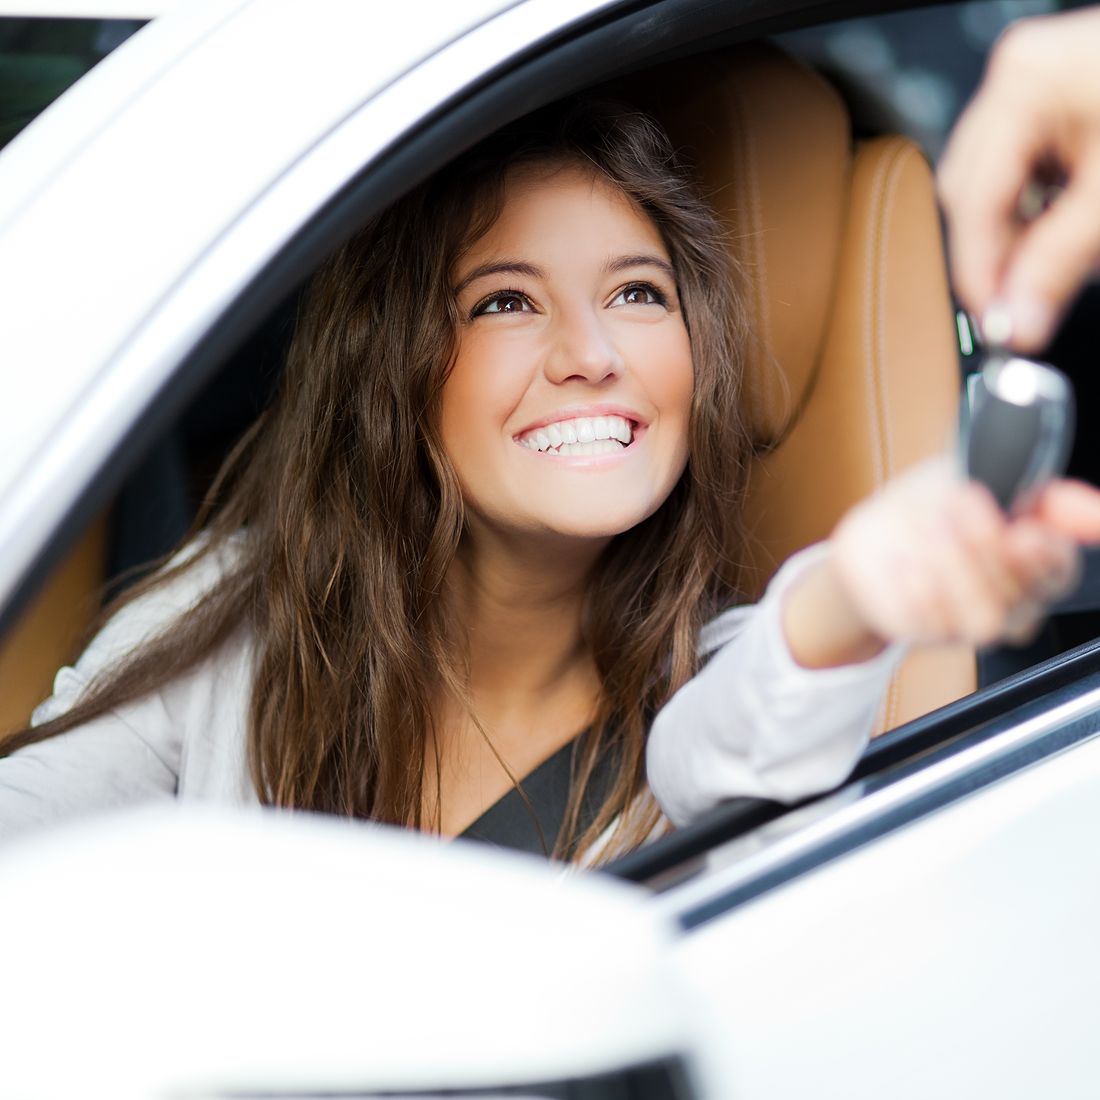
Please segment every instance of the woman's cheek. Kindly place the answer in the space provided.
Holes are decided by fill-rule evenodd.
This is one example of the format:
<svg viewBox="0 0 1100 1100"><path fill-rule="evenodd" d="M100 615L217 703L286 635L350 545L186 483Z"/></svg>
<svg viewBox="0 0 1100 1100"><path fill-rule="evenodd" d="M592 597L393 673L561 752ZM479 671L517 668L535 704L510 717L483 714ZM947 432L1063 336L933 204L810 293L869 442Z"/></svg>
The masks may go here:
<svg viewBox="0 0 1100 1100"><path fill-rule="evenodd" d="M686 463L688 443L688 429L695 382L691 344L685 329L681 325L668 325L659 335L646 342L644 352L644 384L650 397L668 424L677 424L681 433L684 458Z"/></svg>

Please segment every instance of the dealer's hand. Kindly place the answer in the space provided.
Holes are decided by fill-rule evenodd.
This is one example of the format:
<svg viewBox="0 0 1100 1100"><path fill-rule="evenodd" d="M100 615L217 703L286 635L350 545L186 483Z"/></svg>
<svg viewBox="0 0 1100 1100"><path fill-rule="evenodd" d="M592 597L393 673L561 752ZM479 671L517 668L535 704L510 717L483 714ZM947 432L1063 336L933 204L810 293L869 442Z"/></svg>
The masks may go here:
<svg viewBox="0 0 1100 1100"><path fill-rule="evenodd" d="M787 591L782 621L792 655L804 667L828 667L870 658L891 642L935 643L962 642L980 646L1001 640L1024 641L1035 633L1050 603L1071 591L1079 579L1079 544L1100 541L1100 490L1071 480L1049 484L1026 516L1005 517L985 487L959 480L946 458L918 466L854 508L842 519L830 540L829 553Z"/></svg>
<svg viewBox="0 0 1100 1100"><path fill-rule="evenodd" d="M982 317L994 303L1008 311L1012 345L1024 351L1041 349L1048 341L1065 307L1100 259L1100 10L1089 10L1022 21L1009 28L994 50L982 85L954 131L939 170L939 188L948 222L951 263L956 290L969 309ZM1063 176L1066 189L1046 211L1029 221L1020 216L1020 195L1037 174Z"/></svg>

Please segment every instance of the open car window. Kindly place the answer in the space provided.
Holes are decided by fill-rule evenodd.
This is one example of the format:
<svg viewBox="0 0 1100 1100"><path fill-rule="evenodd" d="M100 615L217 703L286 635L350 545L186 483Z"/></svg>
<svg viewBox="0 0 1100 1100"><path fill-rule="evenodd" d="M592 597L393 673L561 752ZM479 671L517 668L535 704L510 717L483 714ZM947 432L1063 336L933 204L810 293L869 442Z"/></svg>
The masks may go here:
<svg viewBox="0 0 1100 1100"><path fill-rule="evenodd" d="M100 454L101 474L74 513L71 530L109 506L110 527L107 574L113 575L167 551L186 529L197 501L220 459L263 404L278 373L295 316L297 288L315 264L371 213L467 144L517 112L516 103L533 106L596 79L644 69L662 58L757 35L728 13L711 26L699 21L706 5L670 4L661 7L668 20L630 38L610 62L606 50L624 32L611 10L559 38L555 46L512 58L513 70L503 75L489 66L479 80L455 93L454 101L425 113L371 164L335 183L305 226L297 226L220 308L218 315L203 314L168 381L125 441L107 458ZM978 40L991 40L1008 17L1036 10L985 3L869 17L825 27L803 28L778 36L782 46L818 65L843 91L857 125L866 134L897 129L915 136L932 157L978 74L983 53ZM987 676L988 683L1056 655L1096 635L1096 606L1080 603L1056 621L1033 654ZM91 43L77 59L57 63L50 88L60 91L77 64L94 64L121 30L113 24L83 29ZM1079 336L1069 336L1063 364L1083 364L1095 324L1085 311ZM942 717L921 727L920 751L959 732ZM1088 476L1098 459L1090 440L1080 438L1071 471ZM796 24L806 17L777 8L772 18ZM1089 382L1081 366L1069 370L1083 388ZM43 46L44 56L70 57L58 44L52 54ZM962 60L943 43L959 44ZM761 820L751 807L745 822ZM733 828L722 825L723 839Z"/></svg>

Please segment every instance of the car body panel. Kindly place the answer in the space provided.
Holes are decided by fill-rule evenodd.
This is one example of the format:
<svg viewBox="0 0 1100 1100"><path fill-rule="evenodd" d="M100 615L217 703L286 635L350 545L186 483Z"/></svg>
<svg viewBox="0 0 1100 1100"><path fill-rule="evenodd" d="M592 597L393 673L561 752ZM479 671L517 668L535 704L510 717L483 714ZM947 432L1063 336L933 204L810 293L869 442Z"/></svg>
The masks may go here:
<svg viewBox="0 0 1100 1100"><path fill-rule="evenodd" d="M1100 1069L1100 1050L1094 1040L1096 988L1100 987L1100 882L1095 853L1100 827L1100 716L1094 707L1087 719L1095 733L1083 743L910 824L694 930L676 949L686 974L722 1020L718 1028L730 1037L723 1076L741 1100L817 1097L871 1098L1094 1096Z"/></svg>

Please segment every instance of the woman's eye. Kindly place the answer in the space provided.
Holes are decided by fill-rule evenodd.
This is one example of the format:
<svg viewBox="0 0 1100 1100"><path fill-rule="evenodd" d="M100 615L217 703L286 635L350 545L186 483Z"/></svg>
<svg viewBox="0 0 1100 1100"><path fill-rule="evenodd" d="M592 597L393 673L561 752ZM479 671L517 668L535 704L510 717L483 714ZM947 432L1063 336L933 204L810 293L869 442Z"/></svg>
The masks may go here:
<svg viewBox="0 0 1100 1100"><path fill-rule="evenodd" d="M611 304L638 305L663 305L667 304L666 296L656 287L650 284L632 284L619 292Z"/></svg>
<svg viewBox="0 0 1100 1100"><path fill-rule="evenodd" d="M471 317L489 314L507 314L533 311L533 307L525 295L517 292L508 291L495 293L477 304L471 312Z"/></svg>

